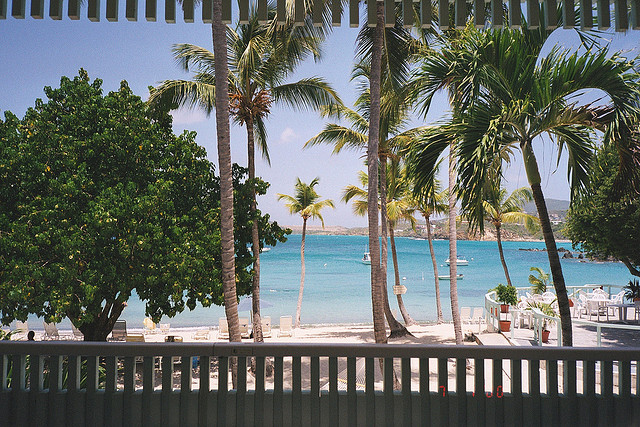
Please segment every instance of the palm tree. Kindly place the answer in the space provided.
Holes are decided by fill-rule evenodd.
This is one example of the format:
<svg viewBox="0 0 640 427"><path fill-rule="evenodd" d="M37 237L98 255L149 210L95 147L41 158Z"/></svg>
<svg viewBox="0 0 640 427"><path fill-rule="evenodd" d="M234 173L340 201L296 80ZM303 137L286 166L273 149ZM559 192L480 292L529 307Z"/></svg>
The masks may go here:
<svg viewBox="0 0 640 427"><path fill-rule="evenodd" d="M339 97L326 81L315 77L302 79L292 83L285 83L286 78L309 55L319 58L320 46L325 34L323 27L314 27L310 21L305 26L296 26L291 22L285 25L275 25L275 5L269 5L267 13L270 19L267 23L260 23L256 8L250 9L249 24L239 24L235 29L227 28L230 99L230 113L235 122L247 128L248 167L250 180L255 179L255 148L256 142L265 160L269 161L265 121L271 110L272 105L279 103L298 108L315 108L340 102ZM150 102L168 101L182 104L200 96L210 97L215 92L214 71L214 55L206 49L189 44L178 44L173 49L175 58L185 69L196 68L196 74L193 81L177 80L166 80L151 92ZM260 312L260 240L258 230L258 221L254 220L252 226L253 277L252 300L254 341L263 342ZM251 206L252 216L256 218L256 196L254 191Z"/></svg>
<svg viewBox="0 0 640 427"><path fill-rule="evenodd" d="M461 39L444 47L441 52L426 58L421 72L427 93L432 93L434 88L447 86L453 81L458 83L458 114L453 115L452 122L425 136L424 142L418 145L414 169L421 176L417 179L422 182L431 175L437 158L453 139L459 141L456 151L460 159L460 188L464 189L462 203L468 213L467 217L481 228L483 219L482 188L495 164L519 149L522 153L525 169L540 220L561 317L563 345L573 345L569 302L561 266L541 186L541 178L532 145L544 135L562 151L567 149L572 195L584 187L587 178L587 169L593 156L593 130L601 131L606 144L615 144L621 156L621 179L637 180L637 172L631 165L638 162L638 140L633 128L638 123L638 102L637 77L633 72L632 63L617 56L611 57L607 50L573 54L554 49L545 57L539 57L546 35L543 31L518 31L506 30L482 32L469 28ZM576 101L576 95L594 88L605 94L597 104L586 104Z"/></svg>
<svg viewBox="0 0 640 427"><path fill-rule="evenodd" d="M321 197L317 193L314 188L319 182L319 178L317 177L308 184L304 183L298 177L295 186L295 196L280 194L277 195L279 201L285 200L285 205L289 210L291 214L299 214L303 220L303 224L301 242L301 276L299 293L294 328L300 328L301 307L303 295L305 274L305 262L304 258L306 230L307 220L316 218L320 220L324 229L324 221L320 211L326 207L334 208L333 201L329 199L325 200L317 200Z"/></svg>
<svg viewBox="0 0 640 427"><path fill-rule="evenodd" d="M434 274L437 315L437 323L440 324L444 322L444 318L441 303L437 261L435 255L431 230L431 216L435 214L445 214L448 210L448 190L439 191L439 182L434 178L432 184L422 189L420 193L412 200L416 210L421 213L425 221L425 225L427 232L427 237Z"/></svg>
<svg viewBox="0 0 640 427"><path fill-rule="evenodd" d="M502 224L524 224L527 230L532 231L536 230L539 222L535 216L523 212L523 207L525 203L533 200L533 196L531 190L526 187L519 188L515 190L507 197L507 189L498 187L500 180L488 182L488 190L483 201L484 219L495 227L500 259L504 270L508 286L513 286L510 277L504 256L501 238L501 230Z"/></svg>
<svg viewBox="0 0 640 427"><path fill-rule="evenodd" d="M393 182L393 192L389 192L390 200L385 204L389 221L388 223L394 268L395 284L400 285L399 267L395 247L395 240L393 228L396 222L402 219L414 222L413 213L409 200L405 197L407 189L400 181L397 176L388 180ZM360 187L353 185L346 186L343 192L342 201L346 203L353 201L353 210L356 215L363 216L368 212L368 177L366 173L361 171L359 174ZM404 306L402 295L396 294L398 306L405 322L408 326L415 323ZM408 330L397 322L390 322L391 333L389 337L397 337L410 334ZM386 317L395 320L388 303L388 298L385 298L384 309ZM390 176L395 172L389 166L386 173ZM382 203L378 203L379 208L382 209Z"/></svg>

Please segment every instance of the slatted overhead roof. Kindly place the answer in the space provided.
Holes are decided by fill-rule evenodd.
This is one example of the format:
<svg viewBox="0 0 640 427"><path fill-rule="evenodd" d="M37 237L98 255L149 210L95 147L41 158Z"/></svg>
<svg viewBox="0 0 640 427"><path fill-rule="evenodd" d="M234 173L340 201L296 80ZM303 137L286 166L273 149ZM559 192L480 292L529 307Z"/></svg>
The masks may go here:
<svg viewBox="0 0 640 427"><path fill-rule="evenodd" d="M549 29L556 28L561 21L564 28L574 28L579 21L581 28L587 30L596 27L602 30L612 27L612 14L616 31L625 31L630 28L640 29L640 0L565 0L561 2L561 16L558 16L558 0L523 0L526 4L526 11L529 27L537 27L542 19ZM405 26L413 24L414 15L412 9L420 11L420 25L425 28L431 26L433 14L437 12L438 24L441 29L465 26L466 11L471 7L474 13L473 19L477 25L483 27L488 19L494 27L502 27L505 7L509 12L509 19L512 27L520 26L521 0L485 0L384 0L387 26L392 26L395 3L402 3ZM91 21L96 22L102 19L112 22L119 21L119 8L124 7L126 19L130 21L141 19L155 22L158 18L158 1L164 1L164 20L169 23L176 23L177 11L182 11L184 22L212 23L212 0L203 0L196 6L193 0L183 0L180 5L176 0L140 0L143 5L137 0L106 0L106 15L101 17L101 0L88 0L86 6L81 7L81 0L67 0L67 16L72 20L79 20L83 14ZM43 19L47 15L45 9L48 5L48 17L55 20L63 19L63 0L28 0L0 0L0 20L10 17L21 19L27 18L27 6L32 19ZM359 26L360 7L368 7L365 2L358 0L325 0L316 2L311 18L319 24L322 18L322 9L326 2L332 14L333 26L342 26L342 9L348 4L349 25L353 27ZM238 0L238 21L243 24L248 18L250 1L256 1L266 21L267 0ZM223 0L223 21L229 24L233 21L231 0ZM295 21L302 22L305 18L303 0L295 0ZM367 11L368 25L375 25L375 7ZM277 10L280 16L284 16L286 0L277 0ZM448 10L451 2L455 6L454 22L450 22ZM138 18L142 7L145 16ZM484 15L489 10L489 16Z"/></svg>

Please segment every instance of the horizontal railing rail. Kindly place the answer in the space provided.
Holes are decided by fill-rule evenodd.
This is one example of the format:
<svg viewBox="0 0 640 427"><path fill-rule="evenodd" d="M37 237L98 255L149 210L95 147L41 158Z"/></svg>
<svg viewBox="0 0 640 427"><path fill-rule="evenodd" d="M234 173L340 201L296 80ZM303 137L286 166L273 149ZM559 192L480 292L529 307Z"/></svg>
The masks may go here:
<svg viewBox="0 0 640 427"><path fill-rule="evenodd" d="M640 381L637 371L640 348L616 349L545 347L291 343L156 343L12 342L0 342L0 411L7 416L0 420L0 425L314 425L322 426L359 425L521 425L606 423L612 425L629 425L640 420Z"/></svg>

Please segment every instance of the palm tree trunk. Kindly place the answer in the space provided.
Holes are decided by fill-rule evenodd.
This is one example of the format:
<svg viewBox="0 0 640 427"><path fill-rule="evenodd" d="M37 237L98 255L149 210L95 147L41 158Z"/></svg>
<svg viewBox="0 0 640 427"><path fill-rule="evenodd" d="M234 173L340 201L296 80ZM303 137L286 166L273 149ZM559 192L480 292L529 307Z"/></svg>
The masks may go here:
<svg viewBox="0 0 640 427"><path fill-rule="evenodd" d="M392 258L394 266L395 285L399 287L400 283L399 269L396 249L394 232L393 228L395 224L389 221L389 233L392 252ZM402 295L398 294L396 295L399 308L402 315L405 323L407 326L414 325L415 321L411 317L408 312L403 302Z"/></svg>
<svg viewBox="0 0 640 427"><path fill-rule="evenodd" d="M220 173L220 190L221 198L220 217L221 239L222 281L225 309L229 331L229 341L234 342L240 342L241 338L238 315L235 276L234 218L233 209L233 192L232 169L230 146L229 111L227 50L226 27L222 22L222 0L213 0L213 9L212 36L215 61L216 113L216 124L218 156ZM234 358L231 362L232 382L235 388L237 381L237 365Z"/></svg>
<svg viewBox="0 0 640 427"><path fill-rule="evenodd" d="M396 338L411 335L409 331L393 316L390 306L388 295L388 284L387 279L388 273L387 269L388 261L387 214L387 206L386 199L387 195L386 188L386 157L382 156L380 158L379 178L380 182L380 204L381 230L382 234L381 243L381 259L380 280L383 291L384 309L385 317L390 328L390 333L389 338Z"/></svg>
<svg viewBox="0 0 640 427"><path fill-rule="evenodd" d="M530 185L536 206L545 243L558 304L559 313L561 322L562 338L562 345L567 346L572 346L572 326L569 300L565 284L559 257L543 193L540 185L541 181L539 170L531 144L531 141L521 141L520 146L523 156L526 174Z"/></svg>
<svg viewBox="0 0 640 427"><path fill-rule="evenodd" d="M368 217L369 247L371 259L371 282L374 335L376 343L387 343L386 330L384 321L383 292L380 280L380 256L378 226L378 148L379 142L381 71L381 65L383 42L384 18L383 12L384 8L384 2L376 2L377 14L377 23L373 39L370 80L370 94L371 102L367 159L368 163Z"/></svg>
<svg viewBox="0 0 640 427"><path fill-rule="evenodd" d="M450 297L451 301L452 317L454 325L455 337L457 345L463 345L462 329L458 301L457 286L457 239L456 216L456 204L457 200L454 191L456 175L455 170L455 157L453 153L453 146L451 145L449 157L449 256L450 262L449 266L450 274Z"/></svg>
<svg viewBox="0 0 640 427"><path fill-rule="evenodd" d="M252 220L252 251L254 259L253 266L252 301L252 326L253 338L255 342L264 342L261 323L260 304L260 247L258 223L258 219L256 213L256 195L254 186L251 193L250 213ZM249 180L253 182L255 178L255 153L254 130L253 118L250 116L246 124L247 128L248 156L248 174Z"/></svg>
<svg viewBox="0 0 640 427"><path fill-rule="evenodd" d="M508 270L504 256L503 251L503 249L501 239L501 226L497 224L495 225L496 229L496 236L499 252L500 258L505 274L508 286L512 286Z"/></svg>
<svg viewBox="0 0 640 427"><path fill-rule="evenodd" d="M427 230L427 235L429 246L431 258L433 266L436 297L437 317L437 323L440 324L444 322L441 300L440 295L440 288L439 283L437 262L433 245L430 220L430 215L424 214Z"/></svg>
<svg viewBox="0 0 640 427"><path fill-rule="evenodd" d="M303 223L300 254L301 252L301 276L299 294L297 304L296 316L295 320L295 324L294 328L300 328L301 306L302 302L304 285L305 273L305 261L304 257L305 245L306 230L307 218L303 216Z"/></svg>

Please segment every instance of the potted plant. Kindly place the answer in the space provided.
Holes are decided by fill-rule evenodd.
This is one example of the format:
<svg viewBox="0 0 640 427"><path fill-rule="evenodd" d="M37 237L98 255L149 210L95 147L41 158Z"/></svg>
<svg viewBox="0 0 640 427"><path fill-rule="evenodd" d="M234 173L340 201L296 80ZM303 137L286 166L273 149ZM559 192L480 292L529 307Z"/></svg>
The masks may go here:
<svg viewBox="0 0 640 427"><path fill-rule="evenodd" d="M640 301L640 283L637 278L629 281L629 283L622 288L626 291L624 295L629 301Z"/></svg>
<svg viewBox="0 0 640 427"><path fill-rule="evenodd" d="M549 303L539 302L529 302L528 304L530 308L536 308L545 315L550 317L557 318L558 315ZM542 343L548 343L550 332L548 327L555 324L555 320L544 318L542 328Z"/></svg>
<svg viewBox="0 0 640 427"><path fill-rule="evenodd" d="M517 305L517 289L513 286L506 286L503 284L499 284L495 289L498 302L501 302L501 312L506 313L509 311L509 305Z"/></svg>

